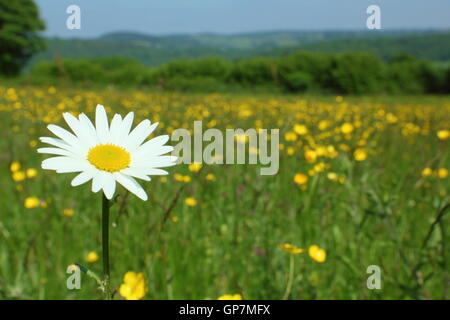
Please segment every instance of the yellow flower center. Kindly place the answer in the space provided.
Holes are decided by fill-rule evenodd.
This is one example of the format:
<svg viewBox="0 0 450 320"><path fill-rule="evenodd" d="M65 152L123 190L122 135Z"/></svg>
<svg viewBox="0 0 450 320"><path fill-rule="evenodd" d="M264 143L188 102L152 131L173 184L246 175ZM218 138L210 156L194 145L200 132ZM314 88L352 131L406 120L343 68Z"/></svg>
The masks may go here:
<svg viewBox="0 0 450 320"><path fill-rule="evenodd" d="M123 148L115 145L109 144L101 144L103 145L98 145L90 149L87 157L88 161L98 169L109 172L115 172L120 171L128 167L131 161L131 157L129 152Z"/></svg>

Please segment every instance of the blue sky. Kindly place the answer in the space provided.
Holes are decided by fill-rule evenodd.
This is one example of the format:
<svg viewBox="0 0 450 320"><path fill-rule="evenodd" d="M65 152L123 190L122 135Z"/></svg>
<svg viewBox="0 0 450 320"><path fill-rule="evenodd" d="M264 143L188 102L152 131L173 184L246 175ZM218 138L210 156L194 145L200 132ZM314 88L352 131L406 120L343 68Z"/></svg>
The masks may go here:
<svg viewBox="0 0 450 320"><path fill-rule="evenodd" d="M366 8L373 3L381 7L383 30L402 29L450 29L450 0L36 0L47 26L46 35L65 37L95 37L105 33L117 31L135 31L152 34L197 33L201 32L232 33L272 30L351 30L364 29L366 25ZM67 30L65 22L68 16L65 9L72 4L77 4L81 9L81 30Z"/></svg>

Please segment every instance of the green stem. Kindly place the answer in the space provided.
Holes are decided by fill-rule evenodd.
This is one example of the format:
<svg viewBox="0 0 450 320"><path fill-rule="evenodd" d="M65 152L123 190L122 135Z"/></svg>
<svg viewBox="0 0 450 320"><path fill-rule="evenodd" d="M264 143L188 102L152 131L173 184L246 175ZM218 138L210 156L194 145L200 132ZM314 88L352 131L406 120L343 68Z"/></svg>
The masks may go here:
<svg viewBox="0 0 450 320"><path fill-rule="evenodd" d="M105 300L111 300L110 279L109 256L109 217L110 205L109 201L103 193L102 204L102 242L103 264L103 273L105 292Z"/></svg>
<svg viewBox="0 0 450 320"><path fill-rule="evenodd" d="M77 263L74 264L79 267L81 271L85 273L88 276L96 281L102 291L104 291L104 284L100 277L94 272L81 265Z"/></svg>
<svg viewBox="0 0 450 320"><path fill-rule="evenodd" d="M287 285L286 290L283 297L283 300L287 300L288 299L291 292L292 287L294 278L294 271L295 263L295 259L293 254L290 254L290 263L289 276Z"/></svg>

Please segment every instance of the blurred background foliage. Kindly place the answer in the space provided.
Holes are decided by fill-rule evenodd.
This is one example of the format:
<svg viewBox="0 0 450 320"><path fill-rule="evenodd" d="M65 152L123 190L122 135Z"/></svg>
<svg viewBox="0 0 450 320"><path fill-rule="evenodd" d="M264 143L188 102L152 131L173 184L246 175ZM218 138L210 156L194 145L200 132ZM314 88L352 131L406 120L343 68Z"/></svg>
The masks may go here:
<svg viewBox="0 0 450 320"><path fill-rule="evenodd" d="M38 10L35 4L32 0L0 0L0 74L9 75L17 75L21 69L33 54L44 48L45 44L44 40L37 35L38 31L44 30L45 24L39 17Z"/></svg>
<svg viewBox="0 0 450 320"><path fill-rule="evenodd" d="M39 62L21 80L29 84L60 84L65 82L69 84L111 84L128 86L155 87L172 90L206 91L207 92L240 89L252 89L259 88L268 91L353 94L438 94L450 92L450 68L444 68L427 61L421 60L409 55L400 54L385 62L369 52L351 52L335 54L323 53L298 52L287 56L278 58L260 57L231 61L216 57L208 57L195 59L175 60L157 67L146 67L133 58L112 57L85 59L69 59Z"/></svg>

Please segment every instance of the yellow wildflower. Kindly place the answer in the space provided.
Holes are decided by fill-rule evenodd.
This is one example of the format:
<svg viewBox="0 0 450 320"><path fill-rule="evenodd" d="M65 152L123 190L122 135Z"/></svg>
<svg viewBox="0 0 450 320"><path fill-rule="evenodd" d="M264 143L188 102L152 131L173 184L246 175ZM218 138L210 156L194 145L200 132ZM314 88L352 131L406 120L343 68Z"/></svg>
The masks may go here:
<svg viewBox="0 0 450 320"><path fill-rule="evenodd" d="M307 162L308 162L312 163L316 161L317 159L317 153L315 151L311 150L307 150L306 152L305 150L304 157Z"/></svg>
<svg viewBox="0 0 450 320"><path fill-rule="evenodd" d="M304 125L297 124L295 125L294 126L294 132L299 135L304 135L308 133L308 130L306 126Z"/></svg>
<svg viewBox="0 0 450 320"><path fill-rule="evenodd" d="M341 132L345 134L349 134L353 132L354 128L354 126L350 123L344 123L341 127Z"/></svg>
<svg viewBox="0 0 450 320"><path fill-rule="evenodd" d="M445 168L439 168L436 173L437 175L440 179L444 179L448 177L448 170Z"/></svg>
<svg viewBox="0 0 450 320"><path fill-rule="evenodd" d="M443 141L445 141L449 139L450 137L450 130L439 130L437 133L438 138Z"/></svg>
<svg viewBox="0 0 450 320"><path fill-rule="evenodd" d="M285 243L287 244L281 244L277 246L282 249L284 251L290 254L296 255L301 254L305 252L306 252L306 250L301 248L296 247L295 245L289 244Z"/></svg>
<svg viewBox="0 0 450 320"><path fill-rule="evenodd" d="M286 153L290 156L294 154L295 152L295 148L290 146L287 148L286 149Z"/></svg>
<svg viewBox="0 0 450 320"><path fill-rule="evenodd" d="M290 131L285 134L285 140L289 142L293 142L297 140L297 134L294 132Z"/></svg>
<svg viewBox="0 0 450 320"><path fill-rule="evenodd" d="M308 253L311 258L315 261L319 263L322 263L326 261L326 251L318 246L316 245L311 245L308 250Z"/></svg>
<svg viewBox="0 0 450 320"><path fill-rule="evenodd" d="M24 201L24 207L28 209L32 209L38 207L40 204L40 200L36 197L27 197Z"/></svg>
<svg viewBox="0 0 450 320"><path fill-rule="evenodd" d="M422 174L423 177L427 177L432 175L433 172L431 168L428 167L423 169L421 174Z"/></svg>
<svg viewBox="0 0 450 320"><path fill-rule="evenodd" d="M324 131L322 130L326 130L329 127L330 123L330 121L326 120L321 120L318 125L319 130Z"/></svg>
<svg viewBox="0 0 450 320"><path fill-rule="evenodd" d="M73 216L75 212L74 211L73 209L68 208L63 210L63 215L69 217Z"/></svg>
<svg viewBox="0 0 450 320"><path fill-rule="evenodd" d="M21 165L20 162L16 161L15 161L11 163L10 168L11 172L16 172L20 170L21 169Z"/></svg>
<svg viewBox="0 0 450 320"><path fill-rule="evenodd" d="M365 149L359 148L355 150L353 155L354 155L355 160L360 162L366 160L367 156L367 153Z"/></svg>
<svg viewBox="0 0 450 320"><path fill-rule="evenodd" d="M322 172L329 167L329 165L323 162L321 162L314 165L313 170L318 173L321 172Z"/></svg>
<svg viewBox="0 0 450 320"><path fill-rule="evenodd" d="M179 174L180 173L176 173L173 175L174 179L174 180L182 182L183 180L183 175Z"/></svg>
<svg viewBox="0 0 450 320"><path fill-rule="evenodd" d="M188 168L189 168L189 171L193 172L197 172L202 168L202 164L198 163L194 163L190 164Z"/></svg>
<svg viewBox="0 0 450 320"><path fill-rule="evenodd" d="M99 257L97 253L95 251L90 251L87 255L86 257L86 261L89 263L93 263L97 261L98 261Z"/></svg>
<svg viewBox="0 0 450 320"><path fill-rule="evenodd" d="M192 197L189 197L185 199L185 204L188 206L192 207L197 205L197 203L196 199Z"/></svg>
<svg viewBox="0 0 450 320"><path fill-rule="evenodd" d="M12 173L12 179L17 182L18 182L22 181L26 179L26 173L23 171L17 171Z"/></svg>
<svg viewBox="0 0 450 320"><path fill-rule="evenodd" d="M231 294L226 294L221 296L216 300L243 300L242 296L239 294L229 295Z"/></svg>
<svg viewBox="0 0 450 320"><path fill-rule="evenodd" d="M326 156L330 158L334 158L338 156L338 152L333 145L329 145L328 147L327 145L326 152Z"/></svg>
<svg viewBox="0 0 450 320"><path fill-rule="evenodd" d="M125 274L123 279L124 283L120 285L119 291L120 295L127 300L139 300L143 298L147 292L147 289L145 281L144 274L142 273L138 273L130 271Z"/></svg>
<svg viewBox="0 0 450 320"><path fill-rule="evenodd" d="M337 174L333 172L329 172L327 175L327 177L330 181L334 181L334 182L338 180L338 176Z"/></svg>
<svg viewBox="0 0 450 320"><path fill-rule="evenodd" d="M26 174L27 178L33 178L37 176L38 172L37 170L33 168L30 168L26 170Z"/></svg>
<svg viewBox="0 0 450 320"><path fill-rule="evenodd" d="M308 176L302 173L298 173L294 175L294 182L299 185L302 185L307 183L309 178L308 177Z"/></svg>
<svg viewBox="0 0 450 320"><path fill-rule="evenodd" d="M318 146L320 147L317 147L315 151L316 151L316 152L319 157L321 156L325 156L327 152L327 151L326 147L322 146Z"/></svg>

